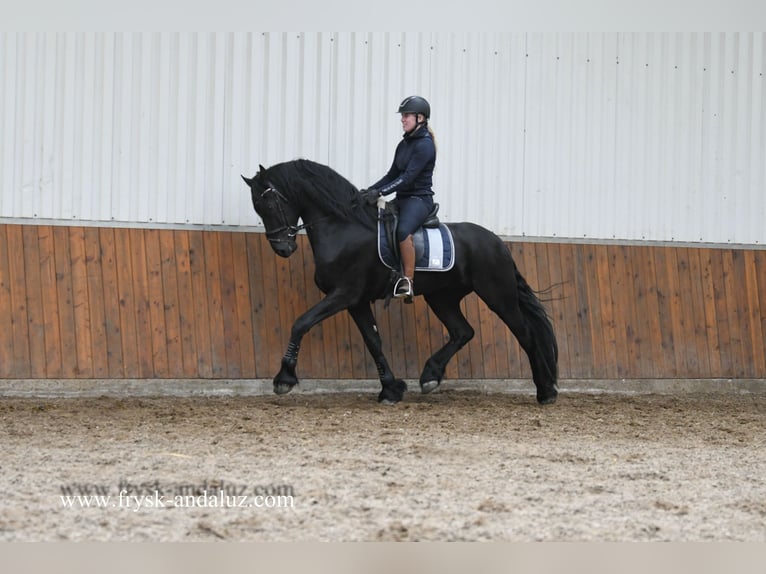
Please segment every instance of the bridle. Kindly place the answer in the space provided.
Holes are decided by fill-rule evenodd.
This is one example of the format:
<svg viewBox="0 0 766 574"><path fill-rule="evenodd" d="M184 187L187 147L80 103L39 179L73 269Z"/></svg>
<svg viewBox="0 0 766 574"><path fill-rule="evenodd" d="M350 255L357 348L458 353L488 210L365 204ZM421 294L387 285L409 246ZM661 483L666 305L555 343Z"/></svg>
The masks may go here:
<svg viewBox="0 0 766 574"><path fill-rule="evenodd" d="M254 208L270 193L275 195L278 200L276 203L278 210L279 220L280 226L275 229L266 232L266 236L269 242L273 244L286 243L292 241L300 231L309 228L312 224L302 224L297 226L288 224L283 205L289 203L286 197L273 186L269 186L254 202ZM278 237L286 231L287 233L285 237Z"/></svg>

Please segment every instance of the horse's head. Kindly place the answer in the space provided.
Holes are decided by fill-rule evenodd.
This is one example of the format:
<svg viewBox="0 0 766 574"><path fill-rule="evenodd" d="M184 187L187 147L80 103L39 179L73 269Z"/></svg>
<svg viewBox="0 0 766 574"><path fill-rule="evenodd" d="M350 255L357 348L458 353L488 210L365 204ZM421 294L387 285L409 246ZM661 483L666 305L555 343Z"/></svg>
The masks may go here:
<svg viewBox="0 0 766 574"><path fill-rule="evenodd" d="M266 168L259 166L260 170L252 179L241 176L245 182L250 188L253 205L255 210L262 220L266 229L266 235L274 252L281 257L289 257L297 248L295 237L299 229L296 225L299 217L294 207L290 205L288 199L269 181Z"/></svg>

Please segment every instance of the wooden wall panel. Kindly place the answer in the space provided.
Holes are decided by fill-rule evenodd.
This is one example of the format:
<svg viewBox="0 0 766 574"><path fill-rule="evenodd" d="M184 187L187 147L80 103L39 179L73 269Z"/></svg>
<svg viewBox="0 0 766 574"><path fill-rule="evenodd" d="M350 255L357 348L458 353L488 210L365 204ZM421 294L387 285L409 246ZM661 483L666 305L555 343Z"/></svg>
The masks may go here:
<svg viewBox="0 0 766 574"><path fill-rule="evenodd" d="M300 250L287 260L276 257L263 234L192 230L165 230L12 225L0 225L0 314L6 327L0 330L0 378L271 378L278 369L293 321L321 296L313 281L313 261L306 237L299 236ZM541 293L553 320L559 343L561 379L766 378L766 250L677 246L572 244L527 242L508 245L527 281ZM447 378L529 378L528 362L511 334L474 294L461 303L476 336L447 368ZM446 342L447 332L419 297L413 305L375 303L373 308L389 362L398 376L416 381L426 359ZM375 379L377 372L350 317L345 312L318 325L303 341L298 369L303 378Z"/></svg>

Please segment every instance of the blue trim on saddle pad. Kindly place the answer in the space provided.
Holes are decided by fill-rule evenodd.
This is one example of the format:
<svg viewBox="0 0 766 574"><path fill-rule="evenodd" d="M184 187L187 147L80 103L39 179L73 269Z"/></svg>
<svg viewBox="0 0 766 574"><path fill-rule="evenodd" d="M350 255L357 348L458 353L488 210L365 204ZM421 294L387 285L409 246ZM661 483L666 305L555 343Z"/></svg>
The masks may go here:
<svg viewBox="0 0 766 574"><path fill-rule="evenodd" d="M416 271L448 271L454 266L454 242L451 232L444 224L440 223L438 228L420 228L414 233L413 237L416 253ZM386 233L384 223L378 222L378 253L381 261L392 270L400 271L400 264L393 251Z"/></svg>

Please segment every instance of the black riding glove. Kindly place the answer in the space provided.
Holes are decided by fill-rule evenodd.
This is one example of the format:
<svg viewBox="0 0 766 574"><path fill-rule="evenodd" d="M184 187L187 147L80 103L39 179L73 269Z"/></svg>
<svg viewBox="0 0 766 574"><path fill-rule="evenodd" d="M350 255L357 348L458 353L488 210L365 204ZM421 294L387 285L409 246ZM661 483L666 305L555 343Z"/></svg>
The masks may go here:
<svg viewBox="0 0 766 574"><path fill-rule="evenodd" d="M373 188L369 189L364 189L360 191L361 200L371 205L376 205L377 201L380 196L380 192L376 189Z"/></svg>

